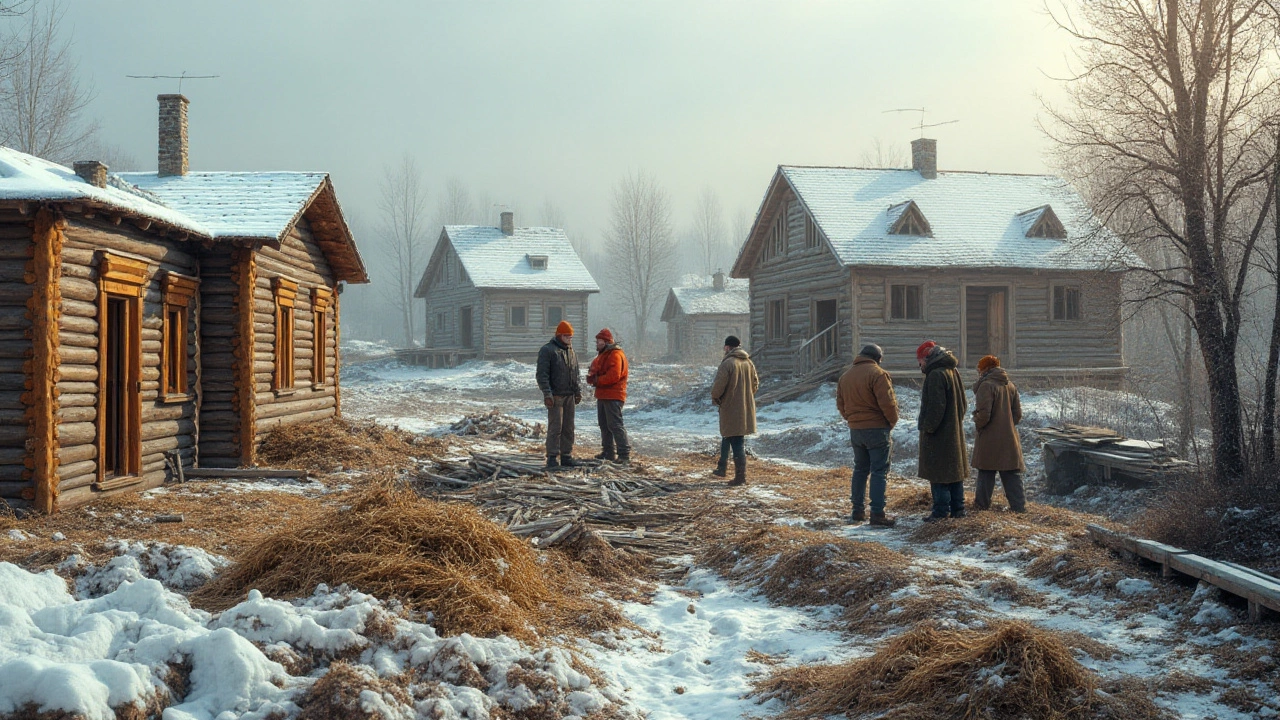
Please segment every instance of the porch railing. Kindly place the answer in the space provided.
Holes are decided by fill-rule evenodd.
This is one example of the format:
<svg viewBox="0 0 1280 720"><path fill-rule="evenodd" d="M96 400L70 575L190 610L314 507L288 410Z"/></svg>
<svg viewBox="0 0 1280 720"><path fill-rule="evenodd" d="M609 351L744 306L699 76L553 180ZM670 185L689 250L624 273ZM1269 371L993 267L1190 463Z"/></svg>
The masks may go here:
<svg viewBox="0 0 1280 720"><path fill-rule="evenodd" d="M804 375L837 355L839 351L839 330L844 321L837 321L810 338L801 343L794 352L793 365L794 375Z"/></svg>

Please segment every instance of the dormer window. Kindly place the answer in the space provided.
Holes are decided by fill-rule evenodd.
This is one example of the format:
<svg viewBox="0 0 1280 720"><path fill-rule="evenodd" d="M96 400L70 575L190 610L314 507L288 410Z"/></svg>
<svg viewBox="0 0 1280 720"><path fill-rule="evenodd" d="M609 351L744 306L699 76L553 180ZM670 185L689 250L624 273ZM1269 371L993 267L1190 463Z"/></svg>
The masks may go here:
<svg viewBox="0 0 1280 720"><path fill-rule="evenodd" d="M1066 229L1052 208L1048 205L1044 205L1018 214L1018 216L1024 228L1024 237L1033 238L1063 239L1067 237Z"/></svg>
<svg viewBox="0 0 1280 720"><path fill-rule="evenodd" d="M909 200L889 207L888 212L889 234L928 237L932 236L931 227L920 209L914 201Z"/></svg>
<svg viewBox="0 0 1280 720"><path fill-rule="evenodd" d="M544 255L527 255L528 262L531 268L535 270L546 270L548 266L548 256Z"/></svg>

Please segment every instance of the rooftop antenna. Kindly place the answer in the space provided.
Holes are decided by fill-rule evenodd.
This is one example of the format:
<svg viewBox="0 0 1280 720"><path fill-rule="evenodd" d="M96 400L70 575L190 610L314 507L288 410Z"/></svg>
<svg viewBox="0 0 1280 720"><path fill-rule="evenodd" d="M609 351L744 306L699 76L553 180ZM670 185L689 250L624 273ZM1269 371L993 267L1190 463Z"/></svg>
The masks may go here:
<svg viewBox="0 0 1280 720"><path fill-rule="evenodd" d="M179 76L165 75L152 75L148 76L132 75L125 76L132 79L174 79L178 80L177 94L181 94L182 90L182 82L186 79L212 79L220 77L219 75L190 75L184 70Z"/></svg>
<svg viewBox="0 0 1280 720"><path fill-rule="evenodd" d="M883 113L920 112L920 124L911 127L920 130L920 137L924 138L924 130L928 128L957 123L960 120L950 120L942 122L925 124L926 109L922 107L920 108L902 108L883 111Z"/></svg>

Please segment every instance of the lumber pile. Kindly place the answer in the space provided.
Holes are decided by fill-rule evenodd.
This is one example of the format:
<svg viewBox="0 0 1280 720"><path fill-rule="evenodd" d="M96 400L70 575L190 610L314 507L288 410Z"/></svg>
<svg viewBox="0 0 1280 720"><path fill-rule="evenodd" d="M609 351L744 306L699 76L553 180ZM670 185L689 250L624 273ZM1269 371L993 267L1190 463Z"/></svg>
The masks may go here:
<svg viewBox="0 0 1280 720"><path fill-rule="evenodd" d="M547 548L576 540L585 533L592 533L618 550L657 556L669 556L688 552L683 536L672 529L689 521L692 511L671 509L659 501L677 490L633 468L600 461L579 461L583 466L548 472L541 457L526 455L503 455L473 452L466 458L432 460L417 469L418 490L436 499L473 503L484 514L517 536L529 538L536 547Z"/></svg>
<svg viewBox="0 0 1280 720"><path fill-rule="evenodd" d="M827 383L836 381L849 365L849 360L835 355L813 369L802 375L782 381L756 394L756 405L762 406L778 402L787 402L795 400Z"/></svg>
<svg viewBox="0 0 1280 720"><path fill-rule="evenodd" d="M1165 475L1184 473L1194 470L1194 464L1180 459L1160 441L1131 440L1110 429L1072 425L1037 428L1037 433L1061 466L1065 454L1074 454L1087 472L1090 466L1100 471L1102 479L1111 480L1115 473L1140 482L1149 482Z"/></svg>
<svg viewBox="0 0 1280 720"><path fill-rule="evenodd" d="M476 436L488 439L514 440L519 439L540 439L546 436L542 423L530 424L494 409L486 412L466 416L450 426L449 433L461 436Z"/></svg>

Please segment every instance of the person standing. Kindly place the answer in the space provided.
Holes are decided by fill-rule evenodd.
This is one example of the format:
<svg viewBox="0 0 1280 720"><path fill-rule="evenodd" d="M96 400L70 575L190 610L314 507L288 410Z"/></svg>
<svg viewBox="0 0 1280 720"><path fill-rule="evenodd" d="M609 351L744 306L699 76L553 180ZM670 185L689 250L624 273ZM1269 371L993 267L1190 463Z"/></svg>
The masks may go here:
<svg viewBox="0 0 1280 720"><path fill-rule="evenodd" d="M975 400L973 416L976 429L972 465L978 472L973 508L980 511L990 509L998 472L1011 512L1025 513L1025 493L1022 476L1025 468L1017 427L1022 418L1019 393L996 356L987 355L978 362L979 378L973 387Z"/></svg>
<svg viewBox="0 0 1280 720"><path fill-rule="evenodd" d="M572 457L575 428L575 411L582 398L581 392L579 364L572 346L573 328L567 321L561 321L557 327L555 337L540 349L537 360L536 379L548 412L546 435L547 468L572 467L579 465Z"/></svg>
<svg viewBox="0 0 1280 720"><path fill-rule="evenodd" d="M625 465L630 463L630 445L623 419L623 408L626 400L629 366L623 350L615 340L610 330L606 327L595 336L598 355L591 363L587 375L587 383L595 388L594 392L597 403L597 416L602 442L602 452L595 458Z"/></svg>
<svg viewBox="0 0 1280 720"><path fill-rule="evenodd" d="M726 477L729 453L732 449L735 470L734 478L727 485L738 486L746 483L745 436L756 433L756 409L754 396L759 386L758 373L747 352L740 347L740 340L733 335L725 339L724 355L711 389L711 398L719 413L719 427L722 438L720 459L717 468L712 474L718 477Z"/></svg>
<svg viewBox="0 0 1280 720"><path fill-rule="evenodd" d="M918 426L920 436L918 470L919 477L930 481L933 501L932 513L924 521L929 522L949 517L954 518L965 517L963 482L968 473L968 461L963 422L968 407L957 359L953 354L932 341L926 341L917 350L918 363L925 376L922 390Z"/></svg>
<svg viewBox="0 0 1280 720"><path fill-rule="evenodd" d="M868 344L861 351L850 368L839 378L836 397L838 410L850 429L850 439L854 454L854 464L851 481L851 524L866 521L865 503L868 480L870 478L870 525L892 528L897 522L885 514L887 478L892 450L892 429L899 419L897 402L891 375L880 366L884 353L878 345Z"/></svg>

